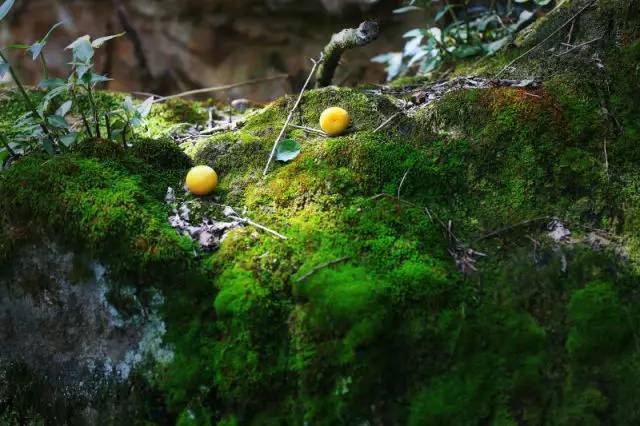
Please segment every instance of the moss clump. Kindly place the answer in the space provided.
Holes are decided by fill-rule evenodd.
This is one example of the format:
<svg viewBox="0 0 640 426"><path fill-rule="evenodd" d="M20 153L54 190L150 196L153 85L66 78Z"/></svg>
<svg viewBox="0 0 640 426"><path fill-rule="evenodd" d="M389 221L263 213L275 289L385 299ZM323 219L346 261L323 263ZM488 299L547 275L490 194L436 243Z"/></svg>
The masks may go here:
<svg viewBox="0 0 640 426"><path fill-rule="evenodd" d="M98 257L109 261L115 269L129 271L163 269L177 261L185 261L190 244L176 236L166 221L166 210L160 201L147 193L137 177L113 161L103 162L73 154L68 154L50 158L34 155L21 159L3 174L0 184L0 195L3 215L11 222L17 224L31 224L47 228L56 235L65 235L74 243L80 242Z"/></svg>
<svg viewBox="0 0 640 426"><path fill-rule="evenodd" d="M171 140L167 138L154 139L148 138L140 138L135 140L131 148L131 155L140 159L150 166L155 169L185 169L191 167L192 163L191 159Z"/></svg>
<svg viewBox="0 0 640 426"><path fill-rule="evenodd" d="M72 148L77 152L86 157L94 158L98 160L105 160L122 158L124 153L124 149L122 145L110 140L96 138L82 141Z"/></svg>

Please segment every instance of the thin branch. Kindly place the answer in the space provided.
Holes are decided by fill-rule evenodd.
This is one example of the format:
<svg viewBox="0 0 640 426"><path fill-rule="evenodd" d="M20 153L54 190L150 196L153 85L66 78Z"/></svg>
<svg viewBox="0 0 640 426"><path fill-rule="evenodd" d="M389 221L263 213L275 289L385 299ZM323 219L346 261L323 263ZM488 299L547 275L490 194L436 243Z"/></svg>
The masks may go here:
<svg viewBox="0 0 640 426"><path fill-rule="evenodd" d="M375 134L383 129L398 116L402 113L401 112L397 112L390 117L377 127L374 131Z"/></svg>
<svg viewBox="0 0 640 426"><path fill-rule="evenodd" d="M582 8L574 15L570 19L560 26L540 42L516 58L499 71L495 76L496 79L509 68L518 61L526 56L530 53L535 50L546 42L554 36L565 27L573 21L586 10L594 5L596 1L592 1Z"/></svg>
<svg viewBox="0 0 640 426"><path fill-rule="evenodd" d="M609 176L609 165L607 147L607 139L605 138L603 142L604 160L604 167L607 178L608 180Z"/></svg>
<svg viewBox="0 0 640 426"><path fill-rule="evenodd" d="M340 58L345 51L359 46L363 46L372 42L377 38L379 31L379 25L374 21L365 21L360 24L358 28L345 29L333 35L330 41L324 48L322 52L325 60L318 68L316 79L316 87L325 87L330 85L334 76L336 69L340 62Z"/></svg>
<svg viewBox="0 0 640 426"><path fill-rule="evenodd" d="M475 245L478 242L489 238L494 237L503 233L511 230L518 227L527 225L544 220L548 220L552 218L549 216L542 216L539 217L522 221L515 224L509 225L502 228L497 229L477 238L471 242L471 245Z"/></svg>
<svg viewBox="0 0 640 426"><path fill-rule="evenodd" d="M340 258L326 262L325 262L314 267L309 271L296 280L297 284L305 280L320 270L327 267L343 262L350 259L350 256L345 256Z"/></svg>
<svg viewBox="0 0 640 426"><path fill-rule="evenodd" d="M283 240L289 239L285 236L271 229L252 221L250 219L237 216L233 215L230 215L229 218L234 219L240 222L248 224L260 229L273 235Z"/></svg>
<svg viewBox="0 0 640 426"><path fill-rule="evenodd" d="M317 129L304 126L295 125L290 123L289 127L290 127L303 130L310 133L314 133L325 137L329 137L328 136L324 131Z"/></svg>
<svg viewBox="0 0 640 426"><path fill-rule="evenodd" d="M286 131L288 126L292 119L294 113L301 101L304 93L314 75L315 72L318 66L323 62L324 58L321 53L319 60L311 59L313 66L301 90L297 99L286 120L284 125L275 141L267 163L263 172L263 176L267 175L269 168L275 154L278 144Z"/></svg>
<svg viewBox="0 0 640 426"><path fill-rule="evenodd" d="M273 76L258 79L254 79L236 83L225 85L212 87L193 90L188 91L164 97L154 100L154 103L163 102L172 99L184 97L197 94L208 93L228 90L239 87L261 83L271 81L290 78L288 74L281 74Z"/></svg>
<svg viewBox="0 0 640 426"><path fill-rule="evenodd" d="M409 173L411 169L411 167L407 169L402 178L397 190L397 197L400 198L401 190L406 178Z"/></svg>
<svg viewBox="0 0 640 426"><path fill-rule="evenodd" d="M557 57L559 57L571 52L581 47L586 46L602 39L602 37L599 37L594 39L571 47L565 51L555 55Z"/></svg>

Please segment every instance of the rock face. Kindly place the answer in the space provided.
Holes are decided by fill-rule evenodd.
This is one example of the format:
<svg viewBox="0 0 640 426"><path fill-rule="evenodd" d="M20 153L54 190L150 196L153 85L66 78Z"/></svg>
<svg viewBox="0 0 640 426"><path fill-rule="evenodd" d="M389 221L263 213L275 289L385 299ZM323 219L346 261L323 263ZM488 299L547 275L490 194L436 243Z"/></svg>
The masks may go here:
<svg viewBox="0 0 640 426"><path fill-rule="evenodd" d="M23 366L42 380L40 387L51 391L40 395L44 401L32 401L42 408L73 404L81 408L79 415L84 416L102 412L106 404L113 404L112 410L117 410L118 399L108 396L116 386L128 383L133 370L140 367L170 362L174 354L161 343L166 328L158 313L163 301L161 294L150 288L145 297L131 288L111 282L107 276L105 266L78 252L68 250L46 238L22 247L12 265L0 273L0 376L10 376L12 381L22 380L15 372L17 364ZM49 408L47 416L50 421L64 422L64 411ZM13 397L0 392L0 405Z"/></svg>
<svg viewBox="0 0 640 426"><path fill-rule="evenodd" d="M127 36L108 45L98 55L98 71L113 75L114 81L109 87L115 90L134 90L165 94L182 90L220 85L282 73L290 74L291 78L238 89L221 95L221 99L247 97L257 100L270 100L291 90L291 84L297 87L308 71L310 57L316 57L333 33L347 27L357 26L365 17L378 18L385 24L385 32L376 45L347 56L348 62L337 79L356 82L363 77L373 81L383 79L382 68L371 66L369 59L379 52L394 49L401 37L403 20L394 23L390 10L397 4L397 0L353 0L293 1L289 0L251 1L169 1L165 0L100 2L88 0L52 4L45 0L24 2L12 15L9 28L4 23L4 33L0 35L2 45L20 42L31 42L41 37L53 23L64 20L64 24L51 39L47 57L55 74L66 75L69 59L62 50L75 37L87 33L95 36L127 30ZM21 62L30 81L37 82L40 69L25 56Z"/></svg>

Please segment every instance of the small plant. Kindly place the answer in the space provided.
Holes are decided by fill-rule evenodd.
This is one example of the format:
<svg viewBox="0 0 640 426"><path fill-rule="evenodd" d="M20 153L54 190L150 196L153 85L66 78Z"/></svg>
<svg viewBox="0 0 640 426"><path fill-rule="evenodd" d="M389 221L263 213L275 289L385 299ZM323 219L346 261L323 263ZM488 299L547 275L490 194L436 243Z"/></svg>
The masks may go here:
<svg viewBox="0 0 640 426"><path fill-rule="evenodd" d="M105 114L109 136L110 140L120 138L125 149L127 148L127 139L135 127L146 127L146 118L151 111L154 101L154 97L149 97L139 105L135 105L131 97L127 96L124 100L121 108L115 110ZM111 122L111 117L115 118L113 125Z"/></svg>
<svg viewBox="0 0 640 426"><path fill-rule="evenodd" d="M107 77L94 72L94 60L95 51L114 38L121 37L123 33L93 39L88 35L80 37L67 46L66 50L70 50L72 55L71 70L67 80L50 76L44 50L52 34L63 23L57 23L39 40L32 44L17 44L9 47L25 50L30 53L34 61L39 60L42 66L43 78L37 86L46 92L39 102L35 102L25 88L17 72L0 49L0 77L10 74L26 104L30 110L20 118L14 127L15 134L10 143L5 135L0 135L0 163L4 163L6 159L37 149L42 149L51 155L65 151L84 136L88 138L102 138L104 129L109 140L120 136L126 148L126 139L134 127L145 125L144 119L150 113L153 102L151 97L136 107L130 97L125 98L122 108L112 111L101 111L96 101L95 94L97 85L111 80ZM73 110L77 111L82 121L80 128L70 124L65 117ZM16 0L6 0L0 6L0 21L8 14Z"/></svg>
<svg viewBox="0 0 640 426"><path fill-rule="evenodd" d="M434 17L431 27L413 29L402 36L407 40L402 52L390 52L374 57L371 61L386 64L387 78L389 80L414 72L418 75L426 75L437 70L450 58L457 59L480 55L491 55L511 42L517 32L534 19L536 12L521 7L530 0L514 0L519 6L515 8L510 0L505 4L493 1L489 7L471 6L471 2L467 0L461 5L453 5L447 0L429 3L439 3L440 7ZM393 12L399 14L406 13L423 9L413 0L407 5ZM534 0L534 9L548 5L553 0Z"/></svg>

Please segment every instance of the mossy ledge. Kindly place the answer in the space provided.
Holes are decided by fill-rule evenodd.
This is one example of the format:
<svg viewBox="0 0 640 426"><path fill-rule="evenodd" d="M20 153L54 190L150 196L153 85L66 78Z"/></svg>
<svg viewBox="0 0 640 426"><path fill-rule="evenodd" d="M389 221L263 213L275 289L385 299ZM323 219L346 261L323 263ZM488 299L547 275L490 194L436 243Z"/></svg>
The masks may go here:
<svg viewBox="0 0 640 426"><path fill-rule="evenodd" d="M302 145L301 155L290 163L275 165L265 180L261 171L293 99L285 97L248 116L242 128L181 145L194 164L210 164L221 175L217 198L198 201L216 215L222 203L245 209L250 218L288 236L285 242L248 226L232 231L216 253L194 255L194 244L170 229L164 197L167 186L178 188L191 161L161 135L178 122L203 120L201 105L181 102L174 114L163 108L152 115L149 134L162 140L138 140L126 151L105 141L83 141L74 152L52 158L34 154L21 159L0 174L0 263L10 264L15 249L39 232L60 236L68 246L89 251L109 266L109 273L141 287L158 286L167 294L164 312L175 359L145 383L155 406L140 397L133 413L140 422L187 425L344 424L497 424L637 424L640 371L640 290L640 173L639 136L640 40L633 16L624 32L626 42L612 45L601 59L606 68L606 84L585 78L578 68L561 69L537 88L495 88L454 92L415 113L404 116L380 133L372 130L397 110L397 100L358 89L327 88L306 93L295 123L315 127L323 108L340 105L352 114L354 131L337 138L312 137L297 129L288 133ZM435 217L452 223L455 234L489 256L478 263L479 272L465 277L455 268L446 234ZM51 413L28 388L17 398L0 399L0 420L19 424L31 412L44 418ZM543 217L555 217L572 231L572 242L551 240ZM16 102L2 102L0 110L20 109ZM0 383L0 395L11 395L12 386ZM339 260L303 279L318 265ZM506 59L498 56L492 66L499 69ZM404 175L400 201L396 196ZM495 237L481 238L497 228Z"/></svg>

